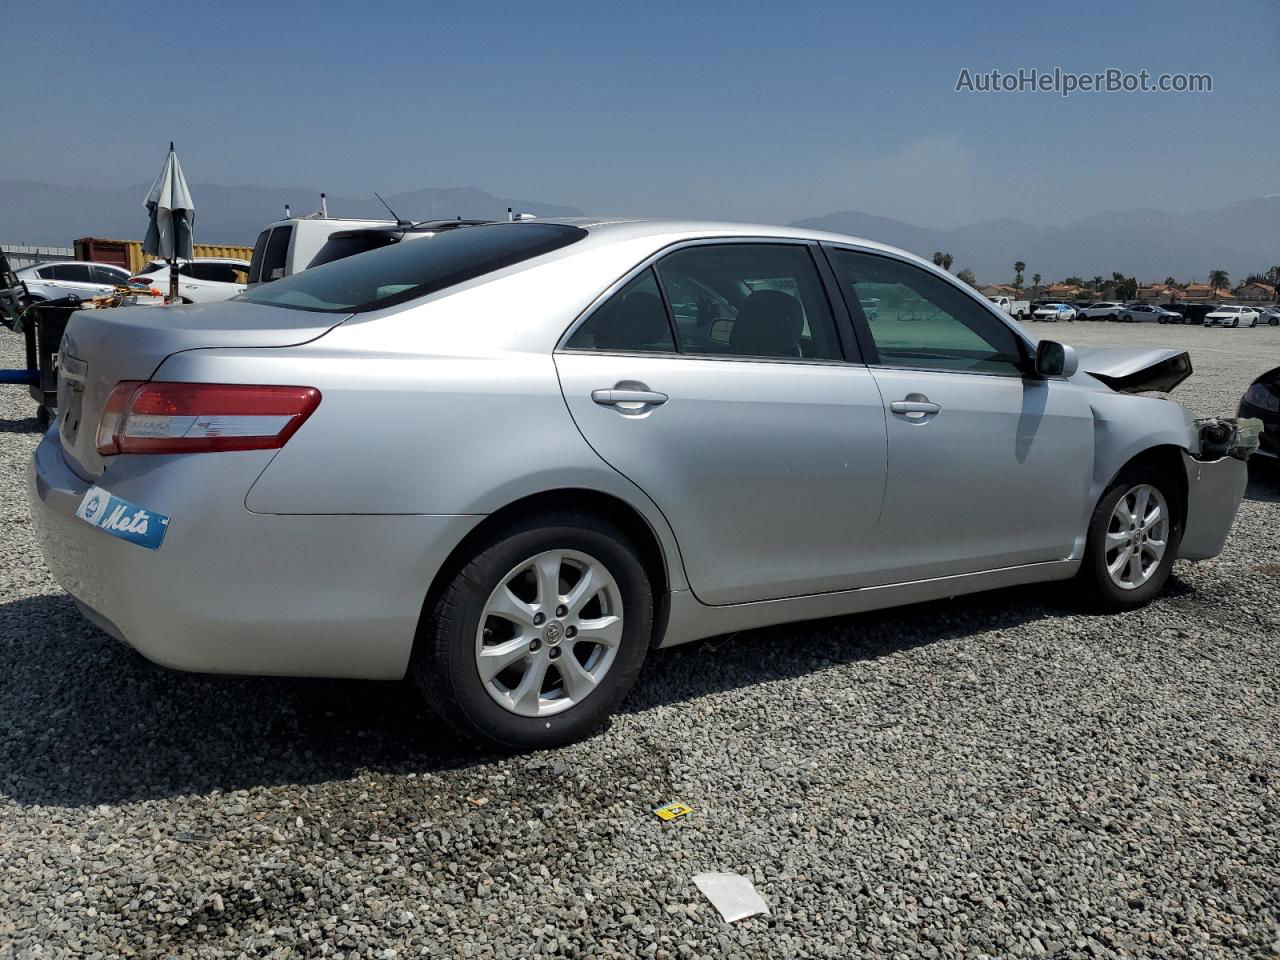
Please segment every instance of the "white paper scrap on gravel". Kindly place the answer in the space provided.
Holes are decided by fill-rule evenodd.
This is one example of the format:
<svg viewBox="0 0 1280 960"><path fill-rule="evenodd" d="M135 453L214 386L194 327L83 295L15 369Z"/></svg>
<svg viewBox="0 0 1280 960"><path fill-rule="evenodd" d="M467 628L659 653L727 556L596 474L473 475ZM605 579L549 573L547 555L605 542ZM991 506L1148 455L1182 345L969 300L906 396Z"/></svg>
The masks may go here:
<svg viewBox="0 0 1280 960"><path fill-rule="evenodd" d="M769 908L747 877L731 873L704 873L693 876L694 883L719 912L726 922L735 922L757 914L769 914Z"/></svg>

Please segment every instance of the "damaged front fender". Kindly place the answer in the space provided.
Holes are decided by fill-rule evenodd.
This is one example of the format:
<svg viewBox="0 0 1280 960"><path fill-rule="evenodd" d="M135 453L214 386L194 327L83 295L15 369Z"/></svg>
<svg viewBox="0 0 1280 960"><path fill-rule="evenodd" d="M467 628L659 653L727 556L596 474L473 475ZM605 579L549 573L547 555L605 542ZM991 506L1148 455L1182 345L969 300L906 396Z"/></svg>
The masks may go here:
<svg viewBox="0 0 1280 960"><path fill-rule="evenodd" d="M1183 452L1183 462L1187 479L1187 501L1186 518L1178 553L1180 559L1199 560L1215 557L1220 553L1228 537L1248 481L1247 459L1257 449L1262 426L1261 421L1250 418L1206 418L1195 421L1198 445L1198 453Z"/></svg>

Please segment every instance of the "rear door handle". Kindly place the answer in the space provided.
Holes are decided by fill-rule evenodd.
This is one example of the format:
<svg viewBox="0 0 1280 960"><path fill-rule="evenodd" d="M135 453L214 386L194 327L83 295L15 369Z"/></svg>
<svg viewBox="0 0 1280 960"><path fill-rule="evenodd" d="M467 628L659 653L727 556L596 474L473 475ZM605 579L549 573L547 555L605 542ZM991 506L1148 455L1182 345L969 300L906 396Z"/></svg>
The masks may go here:
<svg viewBox="0 0 1280 960"><path fill-rule="evenodd" d="M629 389L598 389L591 392L591 399L598 404L611 406L626 403L657 405L665 403L670 398L666 394L654 391Z"/></svg>
<svg viewBox="0 0 1280 960"><path fill-rule="evenodd" d="M940 404L930 401L923 394L910 394L907 399L891 402L890 408L893 413L906 415L912 419L920 419L927 415L933 415L939 413L942 409Z"/></svg>

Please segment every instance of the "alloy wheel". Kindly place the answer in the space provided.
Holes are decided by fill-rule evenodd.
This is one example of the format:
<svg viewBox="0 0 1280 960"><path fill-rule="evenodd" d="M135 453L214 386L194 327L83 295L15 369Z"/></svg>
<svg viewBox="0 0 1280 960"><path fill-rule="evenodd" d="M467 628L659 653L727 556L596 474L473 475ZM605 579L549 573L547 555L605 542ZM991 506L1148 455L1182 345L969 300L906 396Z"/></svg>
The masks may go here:
<svg viewBox="0 0 1280 960"><path fill-rule="evenodd" d="M481 616L475 643L476 668L487 693L502 707L519 716L538 717L560 713L582 702L596 689L614 663L623 635L623 608L619 586L604 564L587 554L567 549L541 552L512 568L490 594Z"/></svg>
<svg viewBox="0 0 1280 960"><path fill-rule="evenodd" d="M1134 590L1148 582L1158 569L1168 545L1170 525L1169 507L1163 494L1152 484L1140 484L1129 489L1116 504L1109 522L1105 540L1104 559L1110 579L1121 589Z"/></svg>

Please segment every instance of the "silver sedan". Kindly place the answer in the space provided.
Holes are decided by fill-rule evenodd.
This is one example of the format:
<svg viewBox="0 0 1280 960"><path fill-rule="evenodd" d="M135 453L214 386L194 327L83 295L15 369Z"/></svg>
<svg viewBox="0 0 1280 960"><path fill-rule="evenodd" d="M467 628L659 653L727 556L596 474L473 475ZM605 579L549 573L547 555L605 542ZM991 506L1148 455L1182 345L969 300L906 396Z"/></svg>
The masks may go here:
<svg viewBox="0 0 1280 960"><path fill-rule="evenodd" d="M1169 350L1081 350L1031 338L968 286L911 254L845 236L784 228L702 223L579 220L485 224L359 255L260 286L230 302L155 310L81 311L70 323L60 353L59 417L33 456L29 494L49 568L91 621L159 663L185 670L413 680L442 717L464 735L501 749L545 748L589 734L620 705L650 649L768 624L845 614L1037 581L1072 580L1093 603L1115 610L1147 603L1163 588L1175 558L1211 558L1223 546L1244 488L1250 433L1229 420L1198 422L1178 404L1142 392L1170 390L1191 372L1187 355Z"/></svg>

